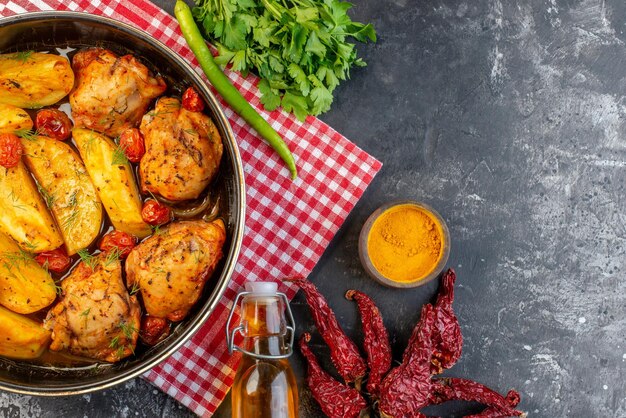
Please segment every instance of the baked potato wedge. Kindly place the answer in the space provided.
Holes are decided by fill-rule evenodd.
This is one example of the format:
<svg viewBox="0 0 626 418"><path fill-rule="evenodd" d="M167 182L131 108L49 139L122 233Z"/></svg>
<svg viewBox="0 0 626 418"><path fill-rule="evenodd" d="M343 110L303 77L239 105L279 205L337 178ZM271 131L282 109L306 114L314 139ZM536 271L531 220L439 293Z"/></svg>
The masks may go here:
<svg viewBox="0 0 626 418"><path fill-rule="evenodd" d="M0 103L0 134L5 133L13 133L21 130L28 131L32 129L33 125L32 119L26 111L13 105L5 104Z"/></svg>
<svg viewBox="0 0 626 418"><path fill-rule="evenodd" d="M77 154L70 146L63 142L43 136L34 136L21 140L25 153L23 157L26 165L37 181L39 189L54 217L58 225L66 247L68 255L72 255L82 248L87 248L99 234L103 216L102 205L100 199L85 167Z"/></svg>
<svg viewBox="0 0 626 418"><path fill-rule="evenodd" d="M51 332L43 328L41 324L29 318L15 313L0 306L0 347L0 356L16 359L33 359L38 358L49 345L51 338Z"/></svg>
<svg viewBox="0 0 626 418"><path fill-rule="evenodd" d="M56 297L56 287L54 281L45 269L40 266L33 258L31 254L20 249L16 243L7 235L0 233L0 305L20 314L29 314L40 310L52 304Z"/></svg>
<svg viewBox="0 0 626 418"><path fill-rule="evenodd" d="M119 230L141 238L148 236L151 232L150 226L144 222L141 215L142 203L130 164L121 149L111 139L104 135L94 131L82 128L74 128L72 132L82 158L108 215L114 227Z"/></svg>
<svg viewBox="0 0 626 418"><path fill-rule="evenodd" d="M33 179L21 160L18 165L9 169L0 167L0 232L4 232L13 238L23 250L36 253L55 249L63 245L63 240L56 224L52 216L47 209L46 204L40 195Z"/></svg>
<svg viewBox="0 0 626 418"><path fill-rule="evenodd" d="M53 54L47 54L28 51L24 52L0 54L0 103L13 105L22 108L29 108L33 109L51 105L59 101L70 92L74 84L74 74L67 58Z"/></svg>

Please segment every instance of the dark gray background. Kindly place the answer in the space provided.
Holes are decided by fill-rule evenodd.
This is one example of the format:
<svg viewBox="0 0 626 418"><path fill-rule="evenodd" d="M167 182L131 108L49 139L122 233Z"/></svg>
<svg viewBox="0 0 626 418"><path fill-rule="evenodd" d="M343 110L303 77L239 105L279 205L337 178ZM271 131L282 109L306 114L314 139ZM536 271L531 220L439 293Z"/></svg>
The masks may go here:
<svg viewBox="0 0 626 418"><path fill-rule="evenodd" d="M453 240L449 263L459 273L456 307L466 343L461 361L447 374L472 378L503 392L514 386L522 395L521 407L535 417L626 417L625 361L626 300L623 270L626 234L625 196L626 162L626 5L624 0L447 0L355 0L354 19L373 22L379 35L378 44L358 47L369 67L352 72L352 79L338 88L333 109L321 118L385 164L329 247L310 278L322 290L350 335L361 337L353 305L343 300L344 290L355 287L368 293L378 302L393 340L395 358L399 358L422 305L436 293L436 282L415 290L390 290L368 280L357 258L357 236L367 216L377 207L391 199L408 198L431 203L447 220ZM139 378L115 389L80 397L47 400L0 393L0 416L88 417L187 417L193 414ZM479 410L475 405L457 404L429 412L452 417ZM322 416L307 390L301 386L302 417ZM293 304L301 330L313 328L301 296ZM302 382L302 358L295 354L292 362ZM230 416L229 398L216 416ZM156 1L171 13L174 1ZM327 350L321 345L314 346L327 362Z"/></svg>

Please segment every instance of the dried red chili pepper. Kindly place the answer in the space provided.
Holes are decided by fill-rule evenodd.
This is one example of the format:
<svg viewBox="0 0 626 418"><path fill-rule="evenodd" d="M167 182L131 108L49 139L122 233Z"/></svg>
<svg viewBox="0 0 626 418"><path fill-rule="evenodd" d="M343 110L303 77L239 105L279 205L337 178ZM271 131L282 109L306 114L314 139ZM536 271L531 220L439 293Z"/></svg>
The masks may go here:
<svg viewBox="0 0 626 418"><path fill-rule="evenodd" d="M463 418L508 418L508 415L503 415L501 411L496 408L492 407L488 407L480 413L466 416ZM510 407L515 408L520 402L520 396L518 392L514 390L510 390L505 397L505 401L506 400ZM524 414L521 416L525 416Z"/></svg>
<svg viewBox="0 0 626 418"><path fill-rule="evenodd" d="M315 323L318 330L330 349L331 360L344 380L348 383L360 381L366 373L367 367L356 346L346 335L339 325L333 312L328 305L326 300L312 283L303 278L291 278L285 280L294 282L301 288L304 293Z"/></svg>
<svg viewBox="0 0 626 418"><path fill-rule="evenodd" d="M310 333L304 333L301 337L299 343L300 349L308 364L307 383L315 399L320 405L323 412L330 418L355 418L360 416L362 410L367 407L367 403L359 391L344 384L336 380L321 368L316 357L307 345L311 338Z"/></svg>
<svg viewBox="0 0 626 418"><path fill-rule="evenodd" d="M432 404L438 404L446 401L453 400L474 401L488 406L492 410L491 415L486 415L487 417L500 416L510 417L511 416L524 416L524 412L514 409L510 402L511 400L515 401L515 395L510 392L512 399L508 399L489 388L477 382L471 380L458 378L438 378L433 380L433 391Z"/></svg>
<svg viewBox="0 0 626 418"><path fill-rule="evenodd" d="M369 370L369 375L366 388L370 395L377 397L381 380L389 370L391 366L392 356L388 333L385 327L379 310L370 297L363 293L355 290L349 290L345 296L348 300L356 300L361 319L364 336L364 340L363 347L366 353Z"/></svg>
<svg viewBox="0 0 626 418"><path fill-rule="evenodd" d="M436 319L435 322L435 329L433 333L433 353L431 370L432 374L440 374L443 370L451 367L457 362L461 355L463 342L460 326L457 318L453 310L452 305L454 298L454 285L456 278L455 273L453 269L448 269L442 277L440 289L435 306Z"/></svg>
<svg viewBox="0 0 626 418"><path fill-rule="evenodd" d="M380 387L380 395L379 410L384 417L402 418L407 417L426 417L418 411L431 403L431 379L430 368L432 352L432 342L431 338L435 320L435 312L432 305L427 304L422 307L420 320L414 329L411 338L412 343L408 345L403 356L403 363L391 371L383 380Z"/></svg>

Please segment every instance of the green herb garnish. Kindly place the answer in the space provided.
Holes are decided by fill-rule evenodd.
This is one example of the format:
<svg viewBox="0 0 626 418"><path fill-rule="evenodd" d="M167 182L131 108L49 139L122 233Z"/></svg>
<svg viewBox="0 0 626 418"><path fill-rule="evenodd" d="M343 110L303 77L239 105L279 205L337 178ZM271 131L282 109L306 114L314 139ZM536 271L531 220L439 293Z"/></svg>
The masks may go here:
<svg viewBox="0 0 626 418"><path fill-rule="evenodd" d="M30 50L26 51L18 52L12 55L11 58L22 62L26 62L31 56L34 52L33 50Z"/></svg>
<svg viewBox="0 0 626 418"><path fill-rule="evenodd" d="M125 336L128 340L132 340L133 335L138 331L134 324L125 322L121 322L119 325L120 330L121 329Z"/></svg>
<svg viewBox="0 0 626 418"><path fill-rule="evenodd" d="M75 228L78 222L79 218L79 213L77 209L73 209L68 215L64 216L60 226L65 231L70 231Z"/></svg>
<svg viewBox="0 0 626 418"><path fill-rule="evenodd" d="M131 296L134 295L140 291L140 287L138 282L134 282L132 287L129 293Z"/></svg>
<svg viewBox="0 0 626 418"><path fill-rule="evenodd" d="M39 192L44 199L47 207L51 209L54 203L54 196L49 193L48 192L44 187L39 184L39 182L36 182L36 185Z"/></svg>
<svg viewBox="0 0 626 418"><path fill-rule="evenodd" d="M83 262L93 270L94 270L97 264L97 260L93 255L89 254L88 250L86 249L82 249L77 252L77 253Z"/></svg>
<svg viewBox="0 0 626 418"><path fill-rule="evenodd" d="M120 145L116 145L115 149L112 156L112 160L111 164L114 165L126 165L128 164L128 160L125 154L124 150Z"/></svg>
<svg viewBox="0 0 626 418"><path fill-rule="evenodd" d="M328 110L333 100L333 92L341 80L349 78L350 68L354 66L366 66L365 62L358 57L353 43L348 42L348 38L363 42L376 41L376 34L372 25L352 21L346 12L353 6L349 3L338 0L197 0L193 13L195 19L204 30L204 34L217 46L219 54L215 60L220 65L232 64L232 69L243 73L254 72L262 78L259 87L262 94L261 101L267 110L274 110L280 105L303 121L308 114L317 115Z"/></svg>
<svg viewBox="0 0 626 418"><path fill-rule="evenodd" d="M9 272L14 268L19 268L20 264L26 265L33 261L34 259L32 254L21 249L19 249L18 252L4 252L0 253L0 260L2 260L4 266Z"/></svg>
<svg viewBox="0 0 626 418"><path fill-rule="evenodd" d="M39 134L38 130L33 131L32 129L20 129L14 131L14 134L19 137L25 139L29 141L36 141Z"/></svg>
<svg viewBox="0 0 626 418"><path fill-rule="evenodd" d="M117 247L115 247L106 253L106 257L103 263L105 267L107 267L119 261L121 256L122 251Z"/></svg>

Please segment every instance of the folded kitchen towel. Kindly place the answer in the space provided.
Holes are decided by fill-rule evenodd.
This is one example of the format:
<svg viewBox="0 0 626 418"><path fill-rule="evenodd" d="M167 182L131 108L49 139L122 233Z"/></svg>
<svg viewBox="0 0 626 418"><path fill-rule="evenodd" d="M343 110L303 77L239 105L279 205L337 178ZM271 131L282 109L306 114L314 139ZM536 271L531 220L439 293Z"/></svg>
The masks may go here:
<svg viewBox="0 0 626 418"><path fill-rule="evenodd" d="M201 416L209 416L218 408L232 384L239 357L229 355L225 341L224 325L234 299L246 280L278 280L283 277L309 274L321 256L324 250L381 166L379 162L317 118L309 117L305 123L300 123L291 115L279 110L267 113L261 106L257 86L258 78L252 75L245 78L237 73L227 71L228 76L245 97L271 124L284 138L294 153L299 171L299 178L293 183L281 160L244 121L222 102L240 148L246 178L247 204L245 232L240 256L231 282L214 313L196 335L167 360L145 374L145 378ZM202 72L179 30L174 18L147 0L79 0L69 1L47 0L5 0L0 5L0 17L40 10L72 10L107 16L133 25L151 34L190 62L198 73ZM281 283L281 288L291 299L296 289Z"/></svg>

